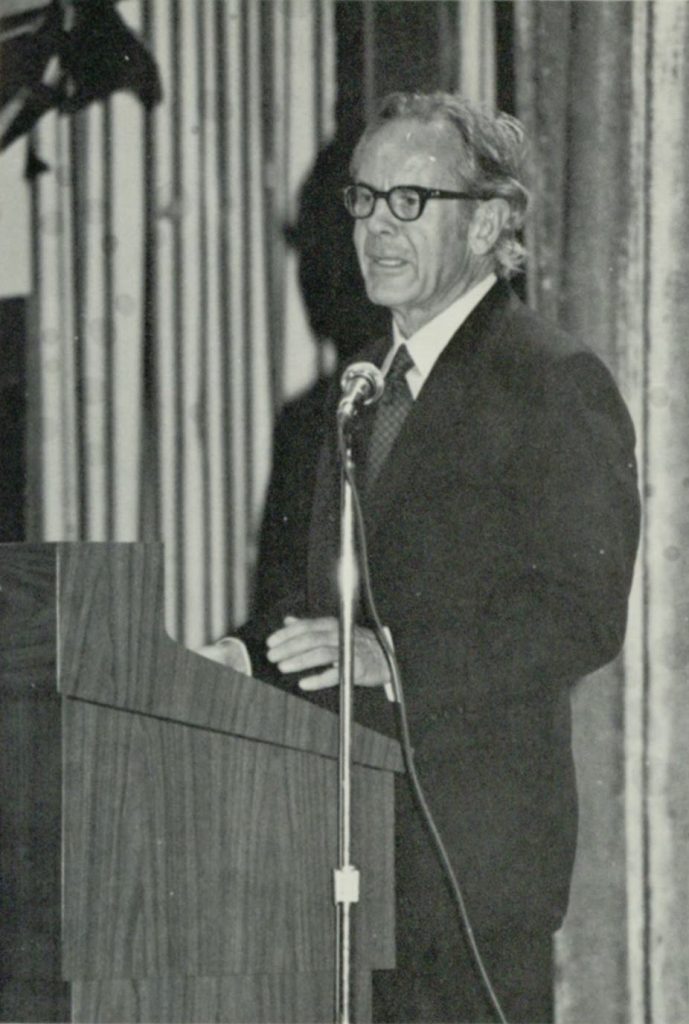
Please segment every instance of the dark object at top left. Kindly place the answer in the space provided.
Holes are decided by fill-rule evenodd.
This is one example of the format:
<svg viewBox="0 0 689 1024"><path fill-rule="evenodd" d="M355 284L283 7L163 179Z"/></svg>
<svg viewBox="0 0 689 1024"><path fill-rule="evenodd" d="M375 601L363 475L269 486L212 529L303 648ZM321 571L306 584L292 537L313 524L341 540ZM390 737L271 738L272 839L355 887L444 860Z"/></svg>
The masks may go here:
<svg viewBox="0 0 689 1024"><path fill-rule="evenodd" d="M49 4L27 12L0 17L0 151L30 130L44 113L54 110L64 113L73 113L120 90L131 90L149 110L162 99L162 89L156 64L147 50L121 19L112 0L53 0Z"/></svg>

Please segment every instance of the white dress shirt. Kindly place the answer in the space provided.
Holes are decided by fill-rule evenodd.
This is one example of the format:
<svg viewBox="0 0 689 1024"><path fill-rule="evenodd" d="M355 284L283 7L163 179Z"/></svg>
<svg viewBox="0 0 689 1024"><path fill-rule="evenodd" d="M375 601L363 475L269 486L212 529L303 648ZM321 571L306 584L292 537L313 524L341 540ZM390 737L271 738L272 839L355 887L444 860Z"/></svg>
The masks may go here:
<svg viewBox="0 0 689 1024"><path fill-rule="evenodd" d="M413 398L416 399L438 358L459 328L497 280L496 275L491 273L408 338L404 338L393 320L393 346L387 355L381 368L383 375L387 374L399 346L405 343L415 365L406 373L407 381Z"/></svg>

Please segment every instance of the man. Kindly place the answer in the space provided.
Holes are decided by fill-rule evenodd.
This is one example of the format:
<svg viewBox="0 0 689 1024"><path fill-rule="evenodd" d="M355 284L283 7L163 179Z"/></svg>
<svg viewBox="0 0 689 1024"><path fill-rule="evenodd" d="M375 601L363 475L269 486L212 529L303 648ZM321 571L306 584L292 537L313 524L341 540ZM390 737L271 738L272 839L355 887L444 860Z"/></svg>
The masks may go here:
<svg viewBox="0 0 689 1024"><path fill-rule="evenodd" d="M505 283L521 264L523 252L517 238L528 204L523 172L525 142L520 124L507 116L488 117L455 96L394 94L356 146L346 204L354 219L354 242L369 298L392 312L392 335L361 355L382 366L399 430L388 451L382 437L388 412L382 403L363 412L358 439L372 582L382 620L389 626L402 672L417 768L461 885L484 962L509 1022L552 1020L552 937L566 910L576 836L576 792L571 748L569 690L577 679L611 660L620 649L639 530L632 425L610 375L593 353L525 308ZM374 1020L477 1021L494 1019L437 862L408 794L401 787L397 805L398 971L375 980ZM316 486L305 594L294 599L281 623L267 629L267 660L307 693L326 691L337 683L338 632L334 567L337 549L337 462L332 408ZM383 691L389 669L373 632L363 619L354 636L358 719L388 729L393 716Z"/></svg>

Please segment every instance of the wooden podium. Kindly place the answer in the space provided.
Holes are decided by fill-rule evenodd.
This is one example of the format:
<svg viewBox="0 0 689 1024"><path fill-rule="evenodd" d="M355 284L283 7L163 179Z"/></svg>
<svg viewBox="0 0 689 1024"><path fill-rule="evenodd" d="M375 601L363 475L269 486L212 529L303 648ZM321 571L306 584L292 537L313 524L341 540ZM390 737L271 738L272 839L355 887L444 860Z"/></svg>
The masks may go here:
<svg viewBox="0 0 689 1024"><path fill-rule="evenodd" d="M0 676L2 767L0 774L0 872L2 879L0 1013L2 1020L239 1022L330 1021L334 1012L335 931L332 877L337 858L337 718L299 697L217 665L170 640L163 628L163 550L157 545L95 544L0 545ZM394 967L393 874L393 786L402 761L396 743L358 726L355 739L355 862L361 871L362 895L355 913L356 1020L370 1020L371 970Z"/></svg>

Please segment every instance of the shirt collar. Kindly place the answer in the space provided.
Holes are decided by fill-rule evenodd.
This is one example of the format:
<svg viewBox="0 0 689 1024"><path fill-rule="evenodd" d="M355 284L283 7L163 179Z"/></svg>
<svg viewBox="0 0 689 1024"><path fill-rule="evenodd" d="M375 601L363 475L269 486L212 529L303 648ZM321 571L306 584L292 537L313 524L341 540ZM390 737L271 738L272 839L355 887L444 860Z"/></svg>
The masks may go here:
<svg viewBox="0 0 689 1024"><path fill-rule="evenodd" d="M405 343L415 365L408 373L407 378L412 395L416 398L441 353L473 310L496 282L496 275L492 272L421 328L408 338L404 338L393 320L393 346L382 365L382 373L387 373L396 352L401 344Z"/></svg>

